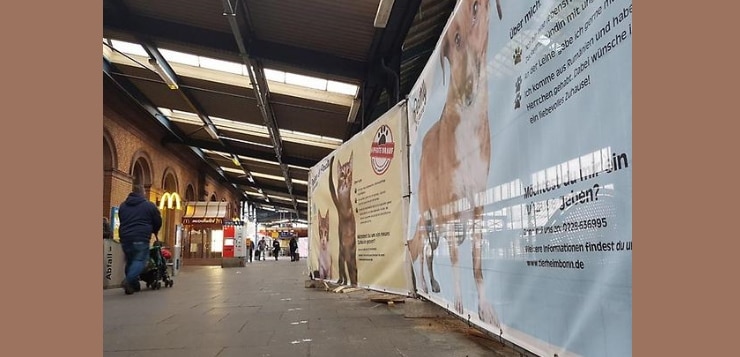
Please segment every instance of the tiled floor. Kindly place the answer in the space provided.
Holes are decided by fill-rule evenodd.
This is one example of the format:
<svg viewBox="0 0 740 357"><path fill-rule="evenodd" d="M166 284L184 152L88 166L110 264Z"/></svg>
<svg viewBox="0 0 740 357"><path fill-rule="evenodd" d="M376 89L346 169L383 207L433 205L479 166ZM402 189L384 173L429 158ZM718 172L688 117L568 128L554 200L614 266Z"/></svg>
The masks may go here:
<svg viewBox="0 0 740 357"><path fill-rule="evenodd" d="M104 356L195 356L199 357L254 356L373 356L433 357L468 356L520 356L509 347L504 347L493 339L485 337L454 318L404 318L404 307L421 301L410 301L392 306L372 301L368 298L376 292L361 290L348 293L337 293L305 287L308 271L304 261L292 262L287 257L280 260L253 261L245 267L229 268L206 266L185 266L174 278L174 287L151 291L144 286L141 292L126 296L120 288L104 290Z"/></svg>

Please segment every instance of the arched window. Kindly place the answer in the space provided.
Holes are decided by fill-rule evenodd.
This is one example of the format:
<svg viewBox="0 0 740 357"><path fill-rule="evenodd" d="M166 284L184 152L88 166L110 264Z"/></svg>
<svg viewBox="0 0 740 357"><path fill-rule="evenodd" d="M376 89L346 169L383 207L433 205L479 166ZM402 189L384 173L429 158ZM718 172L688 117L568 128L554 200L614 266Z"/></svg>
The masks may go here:
<svg viewBox="0 0 740 357"><path fill-rule="evenodd" d="M190 202L195 201L195 197L196 197L194 188L193 187L191 184L188 184L185 194L185 201Z"/></svg>

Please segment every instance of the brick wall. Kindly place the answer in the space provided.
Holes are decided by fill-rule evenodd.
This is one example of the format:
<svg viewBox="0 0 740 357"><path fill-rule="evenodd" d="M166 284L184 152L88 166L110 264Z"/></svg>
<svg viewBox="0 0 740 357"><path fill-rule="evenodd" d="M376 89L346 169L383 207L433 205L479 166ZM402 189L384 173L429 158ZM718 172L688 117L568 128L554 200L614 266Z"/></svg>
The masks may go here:
<svg viewBox="0 0 740 357"><path fill-rule="evenodd" d="M127 98L123 97L110 87L105 87L103 119L104 137L104 153L112 157L104 159L104 166L103 175L104 184L103 201L103 216L109 216L111 206L118 206L124 201L131 190L133 180L132 173L134 161L141 157L148 163L151 177L145 178L145 183L150 183L149 200L156 201L162 196L165 174L172 173L177 183L177 192L184 200L187 186L192 185L199 200L205 191L210 196L214 191L219 201L223 199L233 203L238 195L233 191L233 187L222 185L208 172L202 171L202 161L194 154L190 154L180 146L160 144L165 134L147 115L142 109L138 108ZM175 211L173 219L178 222L184 211ZM105 145L110 145L110 150L105 150Z"/></svg>

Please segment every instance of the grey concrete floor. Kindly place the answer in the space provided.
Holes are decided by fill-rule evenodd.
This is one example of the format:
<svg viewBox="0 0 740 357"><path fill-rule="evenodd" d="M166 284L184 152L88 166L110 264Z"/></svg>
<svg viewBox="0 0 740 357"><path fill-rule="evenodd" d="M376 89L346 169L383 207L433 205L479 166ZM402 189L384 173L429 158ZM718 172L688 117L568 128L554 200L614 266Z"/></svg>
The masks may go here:
<svg viewBox="0 0 740 357"><path fill-rule="evenodd" d="M453 317L407 318L404 310L415 304L432 304L414 299L392 305L370 301L370 297L377 296L377 292L363 289L347 293L338 293L304 286L309 274L304 261L293 262L282 256L279 261L270 260L247 263L246 267L229 268L186 266L174 277L174 287L149 290L142 283L142 292L126 296L120 288L104 290L104 356L188 356L211 357L250 356L373 356L431 357L520 356L518 352L479 332Z"/></svg>

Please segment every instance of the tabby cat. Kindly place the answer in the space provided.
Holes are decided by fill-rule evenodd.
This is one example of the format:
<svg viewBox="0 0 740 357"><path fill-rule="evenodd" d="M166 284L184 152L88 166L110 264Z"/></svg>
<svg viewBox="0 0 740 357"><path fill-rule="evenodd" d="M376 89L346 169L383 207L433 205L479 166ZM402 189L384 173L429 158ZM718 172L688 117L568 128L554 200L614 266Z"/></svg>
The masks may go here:
<svg viewBox="0 0 740 357"><path fill-rule="evenodd" d="M328 248L329 234L329 212L327 208L326 214L322 217L320 209L318 213L319 217L318 222L319 244L319 275L320 279L331 279L332 267L332 258Z"/></svg>
<svg viewBox="0 0 740 357"><path fill-rule="evenodd" d="M338 213L339 253L339 277L338 284L345 285L349 282L353 286L357 285L356 238L356 222L351 200L352 178L352 152L347 162L341 163L338 159L338 189L335 189L333 177L333 163L334 157L331 158L330 166L329 181L331 196Z"/></svg>

